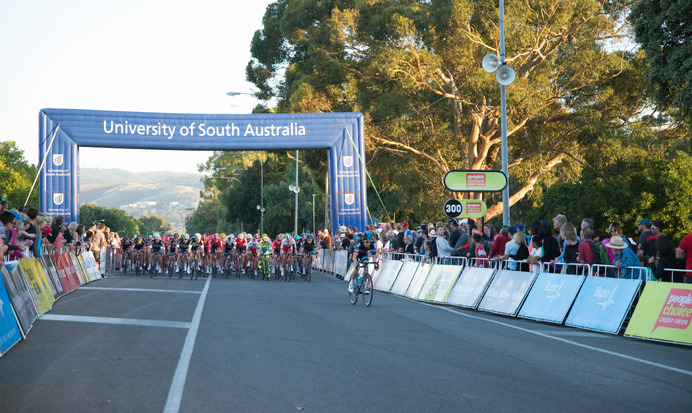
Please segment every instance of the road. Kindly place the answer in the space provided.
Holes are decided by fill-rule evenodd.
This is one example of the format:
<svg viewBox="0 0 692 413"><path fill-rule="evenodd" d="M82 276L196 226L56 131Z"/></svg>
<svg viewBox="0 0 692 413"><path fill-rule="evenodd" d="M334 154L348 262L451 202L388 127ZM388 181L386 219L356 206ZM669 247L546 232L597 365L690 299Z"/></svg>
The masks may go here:
<svg viewBox="0 0 692 413"><path fill-rule="evenodd" d="M56 302L53 309L36 322L26 341L20 343L0 360L0 412L296 412L348 412L433 411L437 412L558 411L692 411L692 348L667 345L449 307L424 304L388 294L376 293L371 308L348 303L346 284L327 275L315 273L310 283L237 279L187 280L114 276L83 287Z"/></svg>

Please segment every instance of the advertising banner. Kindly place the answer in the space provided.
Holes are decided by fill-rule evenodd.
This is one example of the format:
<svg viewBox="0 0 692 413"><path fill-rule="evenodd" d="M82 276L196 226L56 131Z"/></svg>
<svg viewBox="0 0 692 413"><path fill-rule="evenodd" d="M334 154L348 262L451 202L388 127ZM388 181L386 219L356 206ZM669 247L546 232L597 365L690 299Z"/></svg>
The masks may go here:
<svg viewBox="0 0 692 413"><path fill-rule="evenodd" d="M38 310L39 314L42 314L51 309L53 303L52 296L49 299L50 292L48 288L44 285L39 276L35 271L32 259L23 259L19 261L19 268Z"/></svg>
<svg viewBox="0 0 692 413"><path fill-rule="evenodd" d="M34 322L38 317L38 312L34 302L24 279L21 275L17 266L12 271L8 271L3 265L0 269L11 303L19 322L24 338L28 334Z"/></svg>
<svg viewBox="0 0 692 413"><path fill-rule="evenodd" d="M88 274L91 281L93 281L102 278L99 269L92 251L82 252L80 256L83 262L85 270ZM105 257L104 253L101 257Z"/></svg>
<svg viewBox="0 0 692 413"><path fill-rule="evenodd" d="M419 265L419 263L415 261L404 261L397 278L394 284L391 289L391 292L398 295L405 295L409 287Z"/></svg>
<svg viewBox="0 0 692 413"><path fill-rule="evenodd" d="M0 277L0 356L7 352L10 348L20 341L22 337L9 296L8 291L3 280Z"/></svg>
<svg viewBox="0 0 692 413"><path fill-rule="evenodd" d="M628 336L659 340L678 343L692 344L692 284L660 282L647 282L624 335Z"/></svg>
<svg viewBox="0 0 692 413"><path fill-rule="evenodd" d="M446 173L444 180L444 184L448 190L456 192L500 192L507 186L507 178L503 172L499 170L453 170Z"/></svg>
<svg viewBox="0 0 692 413"><path fill-rule="evenodd" d="M523 272L507 270L498 270L494 276L492 281L478 307L479 310L503 314L512 316L516 315L521 305L529 291L537 275L530 272Z"/></svg>
<svg viewBox="0 0 692 413"><path fill-rule="evenodd" d="M37 258L32 258L34 268L36 273L42 281L43 285L53 298L54 303L57 291L50 278L49 274L45 270L43 266L41 261Z"/></svg>
<svg viewBox="0 0 692 413"><path fill-rule="evenodd" d="M518 315L520 317L556 323L561 324L564 320L582 285L586 277L581 275L540 273L537 278Z"/></svg>
<svg viewBox="0 0 692 413"><path fill-rule="evenodd" d="M470 267L466 266L459 279L447 298L447 304L468 308L476 308L487 288L495 271L496 270L492 268Z"/></svg>
<svg viewBox="0 0 692 413"><path fill-rule="evenodd" d="M67 252L67 256L79 279L79 284L81 285L89 282L89 278L80 264L78 258L73 254Z"/></svg>
<svg viewBox="0 0 692 413"><path fill-rule="evenodd" d="M419 264L419 265L414 276L406 293L406 296L413 299L417 299L420 294L422 289L425 284L433 265L428 262Z"/></svg>
<svg viewBox="0 0 692 413"><path fill-rule="evenodd" d="M75 270L71 265L71 261L67 255L70 253L62 253L64 254L54 256L54 261L57 265L59 269L62 269L64 276L64 281L61 277L61 282L63 282L65 290L68 292L70 292L74 290L80 285L78 277Z"/></svg>
<svg viewBox="0 0 692 413"><path fill-rule="evenodd" d="M376 270L374 264L372 261L369 265L369 273L371 276L373 280L373 287L382 272L382 268L384 267L384 263L386 262L386 259L381 256L377 257L378 267Z"/></svg>
<svg viewBox="0 0 692 413"><path fill-rule="evenodd" d="M401 260L390 259L385 262L384 265L380 271L382 273L377 277L377 281L374 285L375 290L386 292L390 291L394 283L403 264Z"/></svg>
<svg viewBox="0 0 692 413"><path fill-rule="evenodd" d="M445 303L459 276L463 267L455 265L435 265L431 271L419 296L420 301L421 300Z"/></svg>
<svg viewBox="0 0 692 413"><path fill-rule="evenodd" d="M566 320L565 325L616 334L617 335L637 293L641 287L642 281L638 280L597 277L587 277Z"/></svg>
<svg viewBox="0 0 692 413"><path fill-rule="evenodd" d="M53 293L56 299L61 296L65 294L65 292L62 284L60 278L58 271L54 264L49 255L43 255L39 260L42 267L52 287Z"/></svg>

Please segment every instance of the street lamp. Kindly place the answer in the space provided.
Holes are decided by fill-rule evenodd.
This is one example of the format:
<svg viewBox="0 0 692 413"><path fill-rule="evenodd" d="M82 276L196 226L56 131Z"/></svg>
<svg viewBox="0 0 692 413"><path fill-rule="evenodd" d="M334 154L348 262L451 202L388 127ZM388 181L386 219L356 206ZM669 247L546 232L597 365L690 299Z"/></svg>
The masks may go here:
<svg viewBox="0 0 692 413"><path fill-rule="evenodd" d="M312 197L313 221L313 233L315 233L315 195L313 192Z"/></svg>
<svg viewBox="0 0 692 413"><path fill-rule="evenodd" d="M298 194L300 191L298 179L299 167L299 152L300 151L296 150L296 180L295 185L290 185L289 190L295 193L295 218L294 235L298 234L297 233L298 223Z"/></svg>
<svg viewBox="0 0 692 413"><path fill-rule="evenodd" d="M263 227L263 218L265 210L264 206L258 205L256 207L257 211L258 209L261 213L261 234L264 234Z"/></svg>
<svg viewBox="0 0 692 413"><path fill-rule="evenodd" d="M264 201L263 194L263 162L261 158L255 153L254 152L250 152L251 155L255 155L257 159L260 163L260 180L261 196L261 200L260 204L257 209L262 211L261 220L261 233L263 234L264 233L263 228L263 212L265 211L264 204L263 199ZM232 93L236 93L241 94L238 92L228 92L229 96L234 96L230 94ZM245 156L245 152L243 152L243 156Z"/></svg>
<svg viewBox="0 0 692 413"><path fill-rule="evenodd" d="M510 85L515 79L515 71L510 67L506 65L505 58L504 10L504 0L499 0L500 45L500 59L493 53L488 53L483 59L482 65L484 70L489 73L494 72L497 68L496 79L501 86L501 150L502 170L509 182L508 171L507 127L506 112L506 86ZM503 225L510 225L509 206L509 183L503 189Z"/></svg>

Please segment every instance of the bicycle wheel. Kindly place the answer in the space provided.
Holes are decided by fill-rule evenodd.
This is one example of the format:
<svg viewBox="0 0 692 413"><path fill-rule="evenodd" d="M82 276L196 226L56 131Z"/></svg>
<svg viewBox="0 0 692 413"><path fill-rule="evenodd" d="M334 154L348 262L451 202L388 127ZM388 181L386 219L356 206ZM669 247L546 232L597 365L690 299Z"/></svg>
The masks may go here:
<svg viewBox="0 0 692 413"><path fill-rule="evenodd" d="M353 287L353 291L349 291L349 300L352 305L356 304L358 299L358 295L360 291L357 285L354 283ZM353 283L350 280L349 283Z"/></svg>
<svg viewBox="0 0 692 413"><path fill-rule="evenodd" d="M373 282L371 277L369 274L365 273L363 276L361 283L361 290L363 297L363 302L366 307L368 307L371 305L373 296Z"/></svg>
<svg viewBox="0 0 692 413"><path fill-rule="evenodd" d="M306 282L310 282L311 281L312 263L312 257L309 257L307 261L305 266L305 270L306 274L305 279Z"/></svg>

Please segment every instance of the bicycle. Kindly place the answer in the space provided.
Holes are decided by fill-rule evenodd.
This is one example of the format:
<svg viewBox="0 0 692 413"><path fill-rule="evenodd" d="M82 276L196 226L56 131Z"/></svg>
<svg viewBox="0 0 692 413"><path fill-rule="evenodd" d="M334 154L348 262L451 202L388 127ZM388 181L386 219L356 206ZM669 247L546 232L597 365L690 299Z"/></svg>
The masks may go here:
<svg viewBox="0 0 692 413"><path fill-rule="evenodd" d="M267 255L263 255L259 261L258 266L258 270L261 275L263 280L267 280L268 281L270 277L270 269L269 260Z"/></svg>
<svg viewBox="0 0 692 413"><path fill-rule="evenodd" d="M373 287L373 281L368 271L368 266L369 262L365 256L358 265L358 268L363 268L363 274L359 277L357 276L358 272L357 269L354 275L355 279L351 279L350 283L355 284L353 290L349 289L349 300L352 305L356 305L358 298L358 294L363 295L363 302L366 307L370 306L372 302L374 288ZM375 269L379 269L379 265L376 262Z"/></svg>
<svg viewBox="0 0 692 413"><path fill-rule="evenodd" d="M311 281L312 263L313 259L312 254L309 254L306 259L304 266L304 268L305 274L301 277L305 280L303 281L309 282Z"/></svg>

